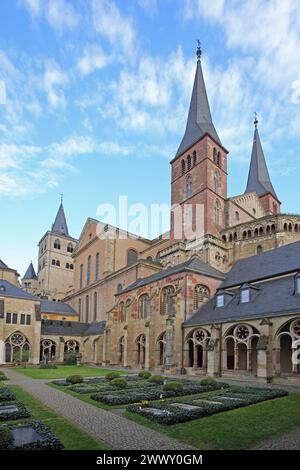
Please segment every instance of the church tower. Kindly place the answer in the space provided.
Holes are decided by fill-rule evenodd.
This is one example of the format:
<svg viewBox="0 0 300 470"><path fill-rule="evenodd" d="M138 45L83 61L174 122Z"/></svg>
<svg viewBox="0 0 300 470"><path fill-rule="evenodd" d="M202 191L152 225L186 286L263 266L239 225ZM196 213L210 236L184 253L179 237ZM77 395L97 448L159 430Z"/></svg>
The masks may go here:
<svg viewBox="0 0 300 470"><path fill-rule="evenodd" d="M202 234L218 236L225 223L225 202L227 198L227 151L222 144L213 123L202 70L200 45L197 47L197 66L185 133L175 156L171 162L172 168L172 206L180 206L184 211L183 207L191 206L193 230L195 230L195 209L198 205L202 205ZM171 237L174 239L178 238L174 229L174 220L175 216L173 211L171 223Z"/></svg>
<svg viewBox="0 0 300 470"><path fill-rule="evenodd" d="M39 244L38 269L38 293L41 297L56 301L61 300L72 290L74 283L74 262L72 256L77 240L70 236L69 233L62 200L54 222L50 231L47 231L40 241Z"/></svg>
<svg viewBox="0 0 300 470"><path fill-rule="evenodd" d="M37 276L32 262L31 262L23 278L22 279L22 287L25 291L35 296L38 291L38 278Z"/></svg>
<svg viewBox="0 0 300 470"><path fill-rule="evenodd" d="M255 192L258 196L265 211L268 215L280 213L280 207L281 203L278 198L271 182L259 134L258 127L258 122L256 112L255 115L254 127L255 125L253 143L250 166L245 194Z"/></svg>

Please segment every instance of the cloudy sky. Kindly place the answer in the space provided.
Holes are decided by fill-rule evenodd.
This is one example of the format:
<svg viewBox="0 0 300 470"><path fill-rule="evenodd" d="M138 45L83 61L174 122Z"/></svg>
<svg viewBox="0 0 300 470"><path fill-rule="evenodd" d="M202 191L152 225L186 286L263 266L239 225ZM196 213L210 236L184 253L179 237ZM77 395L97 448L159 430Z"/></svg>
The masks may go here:
<svg viewBox="0 0 300 470"><path fill-rule="evenodd" d="M118 195L127 195L130 203L170 203L170 162L183 136L195 67L196 38L201 40L203 51L203 67L215 125L223 144L229 151L229 195L240 194L245 190L253 133L253 112L258 111L260 133L273 182L285 212L300 212L297 190L300 178L300 5L298 0L129 0L1 0L0 7L0 211L1 215L0 258L23 273L31 259L36 261L38 241L46 230L50 228L59 205L60 193L64 193L65 208L71 234L77 238L87 217L96 217L97 206L102 203L117 203Z"/></svg>

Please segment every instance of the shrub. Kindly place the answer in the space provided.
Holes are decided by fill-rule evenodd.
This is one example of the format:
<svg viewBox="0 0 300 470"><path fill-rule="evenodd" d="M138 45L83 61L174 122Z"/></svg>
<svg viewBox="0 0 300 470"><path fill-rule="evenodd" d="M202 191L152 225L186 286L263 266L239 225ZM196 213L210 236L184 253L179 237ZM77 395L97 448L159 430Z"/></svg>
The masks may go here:
<svg viewBox="0 0 300 470"><path fill-rule="evenodd" d="M153 375L147 380L151 383L153 383L159 385L163 384L164 380L164 377L160 375Z"/></svg>
<svg viewBox="0 0 300 470"><path fill-rule="evenodd" d="M22 351L18 351L14 353L13 358L13 362L16 363L28 362L29 360L29 352L28 350L24 350Z"/></svg>
<svg viewBox="0 0 300 470"><path fill-rule="evenodd" d="M210 385L215 384L217 383L215 379L211 377L206 377L208 378L205 378L200 381L201 385Z"/></svg>
<svg viewBox="0 0 300 470"><path fill-rule="evenodd" d="M70 376L66 378L66 382L73 385L81 383L83 383L84 380L82 376L80 375L74 375Z"/></svg>
<svg viewBox="0 0 300 470"><path fill-rule="evenodd" d="M3 427L4 428L0 428L0 450L4 450L8 448L12 445L14 440L13 437L11 430Z"/></svg>
<svg viewBox="0 0 300 470"><path fill-rule="evenodd" d="M11 401L15 400L16 398L15 394L12 391L5 387L0 387L0 402Z"/></svg>
<svg viewBox="0 0 300 470"><path fill-rule="evenodd" d="M4 381L8 379L7 378L5 374L1 371L0 372L0 381Z"/></svg>
<svg viewBox="0 0 300 470"><path fill-rule="evenodd" d="M146 380L150 378L152 374L148 371L140 371L138 375L141 378L146 379Z"/></svg>
<svg viewBox="0 0 300 470"><path fill-rule="evenodd" d="M182 383L174 381L173 382L169 382L164 385L163 388L164 391L174 391L176 392L184 390L183 389L183 387Z"/></svg>
<svg viewBox="0 0 300 470"><path fill-rule="evenodd" d="M125 389L127 387L127 383L125 379L121 378L116 378L111 381L110 382L111 385L116 388L121 389Z"/></svg>
<svg viewBox="0 0 300 470"><path fill-rule="evenodd" d="M77 353L69 351L64 353L64 364L67 365L76 365Z"/></svg>
<svg viewBox="0 0 300 470"><path fill-rule="evenodd" d="M120 373L115 371L113 371L105 375L105 379L109 381L111 381L115 379L120 377Z"/></svg>

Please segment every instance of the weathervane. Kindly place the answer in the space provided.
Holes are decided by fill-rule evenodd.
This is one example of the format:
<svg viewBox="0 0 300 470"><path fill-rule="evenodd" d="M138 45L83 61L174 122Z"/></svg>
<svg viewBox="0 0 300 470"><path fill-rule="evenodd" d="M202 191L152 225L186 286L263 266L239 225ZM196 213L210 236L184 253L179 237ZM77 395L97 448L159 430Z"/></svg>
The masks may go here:
<svg viewBox="0 0 300 470"><path fill-rule="evenodd" d="M202 52L201 47L201 43L199 39L197 41L197 51L196 49L197 60L200 61L201 59Z"/></svg>
<svg viewBox="0 0 300 470"><path fill-rule="evenodd" d="M256 111L254 114L254 123L255 129L257 129L258 121L258 115Z"/></svg>

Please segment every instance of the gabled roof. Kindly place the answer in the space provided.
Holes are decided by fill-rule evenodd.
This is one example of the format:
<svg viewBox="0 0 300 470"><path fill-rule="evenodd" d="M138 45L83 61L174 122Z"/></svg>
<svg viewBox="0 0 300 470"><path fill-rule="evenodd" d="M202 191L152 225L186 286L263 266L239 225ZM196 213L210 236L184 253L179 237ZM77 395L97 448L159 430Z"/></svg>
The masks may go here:
<svg viewBox="0 0 300 470"><path fill-rule="evenodd" d="M253 300L247 303L240 304L240 289L236 289L229 291L234 295L231 301L227 303L224 307L216 307L215 297L201 307L194 315L184 322L184 326L194 326L215 323L222 323L234 321L245 321L249 319L273 317L294 313L300 313L300 295L294 295L295 285L294 276L285 277L272 279L259 283L255 287L259 288Z"/></svg>
<svg viewBox="0 0 300 470"><path fill-rule="evenodd" d="M201 63L201 52L198 47L197 54L198 59L191 100L189 110L185 133L177 152L175 158L183 153L207 133L218 143L222 145L213 123L203 75Z"/></svg>
<svg viewBox="0 0 300 470"><path fill-rule="evenodd" d="M259 133L257 127L257 121L254 122L256 123L255 127L253 143L250 166L245 194L249 193L254 192L260 196L265 194L270 193L277 199L278 199L275 191L271 182L265 158L260 139Z"/></svg>
<svg viewBox="0 0 300 470"><path fill-rule="evenodd" d="M41 330L41 334L57 335L78 336L86 336L91 335L102 334L104 330L106 323L105 321L89 324L81 322L68 321L52 320L42 320Z"/></svg>
<svg viewBox="0 0 300 470"><path fill-rule="evenodd" d="M10 269L4 262L0 259L0 269Z"/></svg>
<svg viewBox="0 0 300 470"><path fill-rule="evenodd" d="M63 205L63 203L61 203L57 214L54 222L52 226L52 232L62 235L67 236L69 236L68 228L67 224L64 210Z"/></svg>
<svg viewBox="0 0 300 470"><path fill-rule="evenodd" d="M139 279L122 291L120 294L131 291L149 284L160 280L172 275L183 272L194 272L222 280L226 277L224 274L196 257L194 257L187 261L173 267L170 267L152 275L142 279Z"/></svg>
<svg viewBox="0 0 300 470"><path fill-rule="evenodd" d="M45 300L41 300L41 312L44 313L56 313L66 315L78 315L76 311L69 305L63 302L57 302Z"/></svg>
<svg viewBox="0 0 300 470"><path fill-rule="evenodd" d="M285 274L292 272L300 271L300 241L267 251L258 255L239 260L232 268L226 276L225 281L222 283L221 288L227 288L237 286L245 283L249 283L260 280Z"/></svg>
<svg viewBox="0 0 300 470"><path fill-rule="evenodd" d="M23 278L24 279L37 279L37 276L33 266L32 262L31 262Z"/></svg>
<svg viewBox="0 0 300 470"><path fill-rule="evenodd" d="M5 280L0 280L0 297L11 297L28 300L39 301L40 299L34 296L29 293Z"/></svg>

